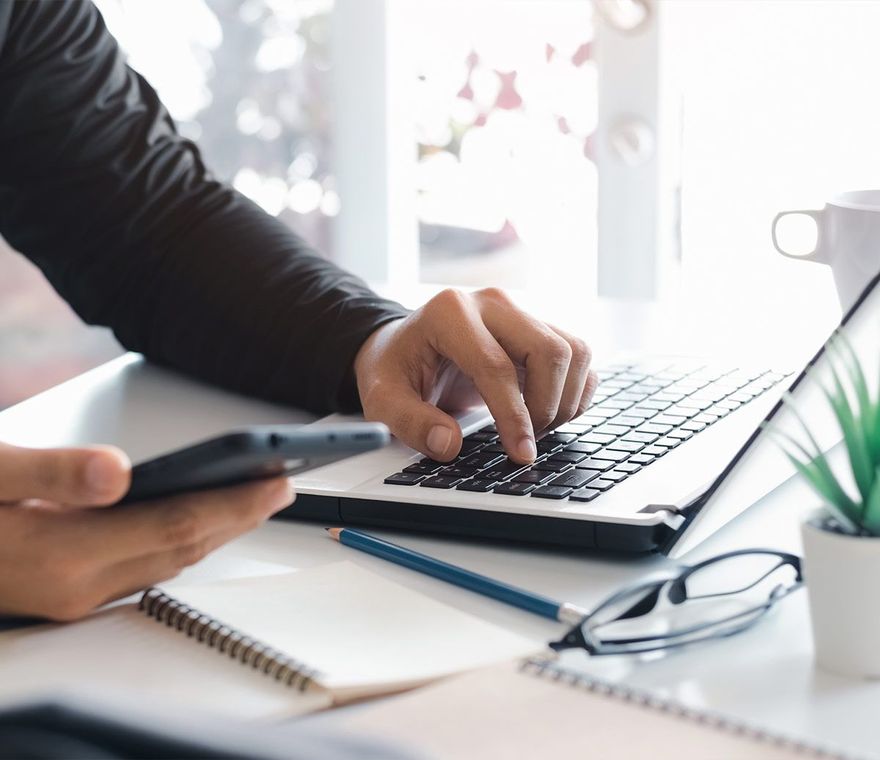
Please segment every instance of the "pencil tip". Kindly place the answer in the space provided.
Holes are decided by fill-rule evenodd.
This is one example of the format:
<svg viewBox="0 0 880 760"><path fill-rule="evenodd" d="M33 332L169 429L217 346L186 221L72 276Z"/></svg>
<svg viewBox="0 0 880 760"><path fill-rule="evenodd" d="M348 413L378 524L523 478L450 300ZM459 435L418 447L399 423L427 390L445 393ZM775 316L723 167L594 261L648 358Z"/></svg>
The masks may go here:
<svg viewBox="0 0 880 760"><path fill-rule="evenodd" d="M342 530L341 528L326 528L326 530L329 534L332 539L338 540L340 534Z"/></svg>

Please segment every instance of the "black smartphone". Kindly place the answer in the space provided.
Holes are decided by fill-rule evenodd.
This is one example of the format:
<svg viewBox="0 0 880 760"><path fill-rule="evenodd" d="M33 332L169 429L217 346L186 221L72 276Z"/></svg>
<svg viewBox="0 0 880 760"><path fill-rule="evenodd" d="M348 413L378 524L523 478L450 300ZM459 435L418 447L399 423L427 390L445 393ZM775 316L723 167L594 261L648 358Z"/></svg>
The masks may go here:
<svg viewBox="0 0 880 760"><path fill-rule="evenodd" d="M291 475L336 461L350 455L380 448L390 441L388 428L380 423L349 423L345 424L266 426L256 426L230 432L138 464L133 467L130 489L119 504L159 498L181 493L236 485L255 480Z"/></svg>

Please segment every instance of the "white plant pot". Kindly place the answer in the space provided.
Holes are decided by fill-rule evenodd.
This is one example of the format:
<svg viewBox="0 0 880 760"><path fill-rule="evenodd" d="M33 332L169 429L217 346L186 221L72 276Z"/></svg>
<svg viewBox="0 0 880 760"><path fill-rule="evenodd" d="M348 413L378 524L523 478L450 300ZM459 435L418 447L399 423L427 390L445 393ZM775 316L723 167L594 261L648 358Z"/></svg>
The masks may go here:
<svg viewBox="0 0 880 760"><path fill-rule="evenodd" d="M825 529L821 524L826 513L819 513L801 526L804 549L803 572L809 598L816 664L823 669L841 675L864 678L880 678L880 538L845 535Z"/></svg>

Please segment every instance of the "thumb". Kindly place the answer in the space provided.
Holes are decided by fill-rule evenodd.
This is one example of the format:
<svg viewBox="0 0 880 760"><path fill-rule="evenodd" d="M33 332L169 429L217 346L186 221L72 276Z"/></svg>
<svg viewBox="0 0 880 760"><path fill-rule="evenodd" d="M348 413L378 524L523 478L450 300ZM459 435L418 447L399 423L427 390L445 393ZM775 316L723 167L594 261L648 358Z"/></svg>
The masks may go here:
<svg viewBox="0 0 880 760"><path fill-rule="evenodd" d="M407 445L438 461L449 461L459 452L462 444L462 434L459 425L452 417L421 398L414 388L407 384L387 383L375 389L364 402L364 411L367 419L382 422L387 425L394 436Z"/></svg>

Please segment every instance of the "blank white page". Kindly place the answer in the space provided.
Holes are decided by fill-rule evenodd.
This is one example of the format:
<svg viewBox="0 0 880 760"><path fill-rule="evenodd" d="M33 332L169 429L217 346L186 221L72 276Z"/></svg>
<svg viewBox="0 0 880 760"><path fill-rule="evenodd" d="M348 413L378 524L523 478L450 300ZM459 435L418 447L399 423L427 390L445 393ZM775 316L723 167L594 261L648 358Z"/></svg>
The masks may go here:
<svg viewBox="0 0 880 760"><path fill-rule="evenodd" d="M341 698L397 690L439 677L538 652L541 645L434 600L348 562L339 562L284 574L175 588L171 593L176 599L322 672L317 680Z"/></svg>

